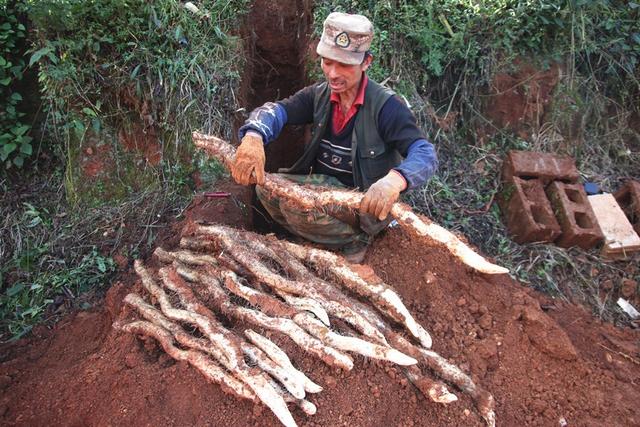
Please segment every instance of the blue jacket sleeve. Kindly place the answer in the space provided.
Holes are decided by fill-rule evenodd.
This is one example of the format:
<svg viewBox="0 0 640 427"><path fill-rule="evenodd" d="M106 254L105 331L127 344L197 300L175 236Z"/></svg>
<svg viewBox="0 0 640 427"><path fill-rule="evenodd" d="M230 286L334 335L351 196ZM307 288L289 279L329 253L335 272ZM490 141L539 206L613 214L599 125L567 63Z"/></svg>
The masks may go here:
<svg viewBox="0 0 640 427"><path fill-rule="evenodd" d="M436 152L434 146L425 139L420 139L415 141L409 146L406 158L394 169L401 173L406 180L408 185L406 191L420 186L427 182L434 174L438 166L438 162Z"/></svg>
<svg viewBox="0 0 640 427"><path fill-rule="evenodd" d="M433 176L437 168L438 164L435 148L427 139L422 130L418 127L416 119L403 100L397 96L391 96L379 113L379 131L385 142L397 150L405 159L394 169L403 175L407 183L407 190L421 186Z"/></svg>
<svg viewBox="0 0 640 427"><path fill-rule="evenodd" d="M252 111L242 127L238 130L238 134L240 141L244 136L250 130L260 133L262 137L265 145L277 138L287 121L287 113L284 107L278 103L268 102Z"/></svg>

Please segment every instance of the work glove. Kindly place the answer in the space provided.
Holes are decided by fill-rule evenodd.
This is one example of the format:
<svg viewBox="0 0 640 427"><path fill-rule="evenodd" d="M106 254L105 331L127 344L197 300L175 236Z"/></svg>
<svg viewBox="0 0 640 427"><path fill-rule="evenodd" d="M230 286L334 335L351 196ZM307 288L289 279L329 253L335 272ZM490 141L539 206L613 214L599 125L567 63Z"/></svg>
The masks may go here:
<svg viewBox="0 0 640 427"><path fill-rule="evenodd" d="M263 185L265 181L265 153L262 138L259 134L253 133L248 133L242 138L241 143L236 152L236 155L231 170L232 177L238 184L245 185L254 184Z"/></svg>
<svg viewBox="0 0 640 427"><path fill-rule="evenodd" d="M394 203L398 200L400 193L407 187L407 183L403 176L395 170L391 170L387 175L374 183L370 187L361 201L359 210L361 214L370 214L382 221L387 217Z"/></svg>

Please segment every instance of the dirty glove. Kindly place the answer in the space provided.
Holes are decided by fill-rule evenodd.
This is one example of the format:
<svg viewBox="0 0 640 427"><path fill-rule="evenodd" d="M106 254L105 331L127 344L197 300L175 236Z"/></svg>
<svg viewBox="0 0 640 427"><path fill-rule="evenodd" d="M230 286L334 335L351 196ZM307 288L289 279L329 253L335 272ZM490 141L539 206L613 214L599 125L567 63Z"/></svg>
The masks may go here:
<svg viewBox="0 0 640 427"><path fill-rule="evenodd" d="M386 176L377 181L369 188L360 204L360 214L370 214L376 217L381 221L387 217L394 203L398 200L400 192L407 188L407 183L404 177L398 171L391 170Z"/></svg>
<svg viewBox="0 0 640 427"><path fill-rule="evenodd" d="M265 181L265 153L262 138L258 133L248 132L242 139L240 145L237 150L233 165L231 167L231 172L232 176L237 183L243 185L256 184L263 185ZM255 171L255 175L251 174Z"/></svg>

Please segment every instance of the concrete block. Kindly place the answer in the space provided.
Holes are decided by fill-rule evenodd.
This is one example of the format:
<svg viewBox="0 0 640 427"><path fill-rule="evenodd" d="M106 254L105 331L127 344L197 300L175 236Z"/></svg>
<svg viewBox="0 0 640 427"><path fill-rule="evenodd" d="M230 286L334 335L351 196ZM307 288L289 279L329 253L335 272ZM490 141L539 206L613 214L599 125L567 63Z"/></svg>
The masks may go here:
<svg viewBox="0 0 640 427"><path fill-rule="evenodd" d="M629 221L632 225L637 234L640 234L640 182L632 180L626 182L624 186L619 191L614 194L616 200L626 215Z"/></svg>
<svg viewBox="0 0 640 427"><path fill-rule="evenodd" d="M589 195L588 199L600 228L603 232L605 241L602 251L603 255L609 256L615 258L624 257L632 253L640 251L640 237L635 231L621 208L612 194Z"/></svg>
<svg viewBox="0 0 640 427"><path fill-rule="evenodd" d="M554 215L544 190L542 181L535 179L527 180L512 176L509 183L504 184L502 193L499 198L501 208L506 221L507 227L514 241L518 243L537 242L553 242L560 234L560 227Z"/></svg>
<svg viewBox="0 0 640 427"><path fill-rule="evenodd" d="M592 210L585 191L581 184L571 184L555 181L548 186L546 190L554 212L560 224L562 230L562 234L556 242L559 246L564 247L578 246L584 249L588 249L600 243L603 239L603 235L599 227L595 216Z"/></svg>
<svg viewBox="0 0 640 427"><path fill-rule="evenodd" d="M571 183L577 182L579 178L579 173L576 167L574 159L568 156L559 156L547 153L511 150L505 158L503 165L503 182L510 182L510 177L515 176L526 179L536 178L541 180L545 186L552 181L561 181Z"/></svg>

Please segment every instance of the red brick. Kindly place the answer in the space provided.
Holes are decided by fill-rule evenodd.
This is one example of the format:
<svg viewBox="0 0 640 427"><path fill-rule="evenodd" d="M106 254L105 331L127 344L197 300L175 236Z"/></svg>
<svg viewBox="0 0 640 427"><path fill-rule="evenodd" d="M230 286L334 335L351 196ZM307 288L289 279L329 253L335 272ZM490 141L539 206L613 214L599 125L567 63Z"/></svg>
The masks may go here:
<svg viewBox="0 0 640 427"><path fill-rule="evenodd" d="M600 243L603 239L603 235L601 231L585 192L581 184L570 184L557 181L550 184L547 188L547 194L562 229L562 234L556 242L559 246L564 247L578 246L584 249L588 249Z"/></svg>
<svg viewBox="0 0 640 427"><path fill-rule="evenodd" d="M540 179L545 185L553 181L560 181L574 183L578 181L579 177L579 173L577 169L573 158L566 156L559 156L547 153L522 151L513 150L508 153L503 164L503 182L510 182L510 177L515 176L527 179L536 178Z"/></svg>
<svg viewBox="0 0 640 427"><path fill-rule="evenodd" d="M507 227L514 241L518 243L535 242L552 242L561 234L560 227L554 215L544 190L543 184L539 179L526 180L516 177L511 177L509 182L504 185L504 189L500 197L500 204L506 220Z"/></svg>
<svg viewBox="0 0 640 427"><path fill-rule="evenodd" d="M633 226L635 231L640 235L640 182L631 180L626 182L624 186L619 191L614 194L616 200Z"/></svg>

